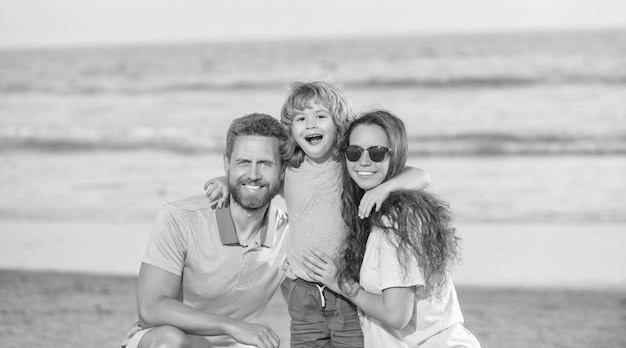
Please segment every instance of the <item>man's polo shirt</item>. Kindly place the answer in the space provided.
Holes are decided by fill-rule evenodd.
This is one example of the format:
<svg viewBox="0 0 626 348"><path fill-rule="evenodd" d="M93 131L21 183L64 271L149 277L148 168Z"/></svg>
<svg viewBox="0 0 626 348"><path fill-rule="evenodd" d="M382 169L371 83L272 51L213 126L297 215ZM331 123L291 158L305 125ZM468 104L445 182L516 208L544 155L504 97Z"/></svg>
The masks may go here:
<svg viewBox="0 0 626 348"><path fill-rule="evenodd" d="M284 248L288 230L287 215L270 203L264 224L254 241L247 246L243 246L238 241L229 208L215 210L211 208L207 196L197 196L164 205L158 215L142 262L165 270L182 278L182 287L181 300L191 307L253 323L258 317L284 278L284 272L286 257Z"/></svg>

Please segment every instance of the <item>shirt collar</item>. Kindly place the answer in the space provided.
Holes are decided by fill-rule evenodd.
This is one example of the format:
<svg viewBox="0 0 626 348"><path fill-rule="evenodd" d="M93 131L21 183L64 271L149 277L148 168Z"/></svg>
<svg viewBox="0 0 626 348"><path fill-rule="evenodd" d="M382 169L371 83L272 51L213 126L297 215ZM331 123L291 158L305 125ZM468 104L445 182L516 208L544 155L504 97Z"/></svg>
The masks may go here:
<svg viewBox="0 0 626 348"><path fill-rule="evenodd" d="M230 204L228 207L216 209L215 213L220 239L223 245L234 245L241 246L241 243L239 242L234 224L230 211ZM275 209L271 204L267 209L261 229L257 238L261 243L262 246L270 248L272 247L276 228L276 214Z"/></svg>

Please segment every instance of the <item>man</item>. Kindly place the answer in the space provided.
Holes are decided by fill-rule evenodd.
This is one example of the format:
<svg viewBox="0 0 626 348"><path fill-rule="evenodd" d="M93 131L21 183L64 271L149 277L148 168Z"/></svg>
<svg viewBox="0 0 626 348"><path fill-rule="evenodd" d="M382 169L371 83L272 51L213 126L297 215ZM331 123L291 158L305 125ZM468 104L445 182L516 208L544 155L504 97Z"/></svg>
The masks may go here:
<svg viewBox="0 0 626 348"><path fill-rule="evenodd" d="M141 267L138 282L138 323L122 346L130 347L212 347L219 346L240 347L248 345L272 348L279 346L279 338L271 328L254 323L284 278L283 265L286 259L283 246L287 231L287 215L270 202L279 189L284 172L281 146L288 137L277 120L265 114L252 114L233 121L228 131L224 159L224 166L230 189L230 207L213 210L204 194L165 205L158 215Z"/></svg>

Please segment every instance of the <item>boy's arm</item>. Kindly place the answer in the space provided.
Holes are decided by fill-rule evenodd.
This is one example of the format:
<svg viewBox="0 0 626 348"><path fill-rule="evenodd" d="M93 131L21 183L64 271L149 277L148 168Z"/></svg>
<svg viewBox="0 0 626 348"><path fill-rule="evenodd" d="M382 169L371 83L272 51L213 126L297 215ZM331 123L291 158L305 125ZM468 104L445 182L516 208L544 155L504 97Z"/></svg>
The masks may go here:
<svg viewBox="0 0 626 348"><path fill-rule="evenodd" d="M212 207L220 209L224 207L227 202L229 196L228 179L226 176L220 176L208 180L204 185L204 189Z"/></svg>
<svg viewBox="0 0 626 348"><path fill-rule="evenodd" d="M221 335L229 335L238 342L261 347L279 347L279 338L268 326L248 323L228 317L198 310L182 303L177 297L181 283L181 277L154 266L142 263L138 280L138 308L140 325L144 327L151 327L167 325L173 326L189 334L206 336Z"/></svg>
<svg viewBox="0 0 626 348"><path fill-rule="evenodd" d="M391 192L398 190L422 190L429 186L431 181L430 174L421 169L408 166L405 166L400 173L391 179L366 192L360 202L359 207L359 217L363 219L369 217L372 207L379 211L383 203L387 198Z"/></svg>

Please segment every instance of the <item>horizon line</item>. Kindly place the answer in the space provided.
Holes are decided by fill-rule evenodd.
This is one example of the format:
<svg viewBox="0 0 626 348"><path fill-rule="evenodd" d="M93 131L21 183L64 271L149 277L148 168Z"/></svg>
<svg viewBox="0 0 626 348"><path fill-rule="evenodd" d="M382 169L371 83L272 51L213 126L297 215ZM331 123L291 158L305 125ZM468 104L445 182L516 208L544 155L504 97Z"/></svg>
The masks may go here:
<svg viewBox="0 0 626 348"><path fill-rule="evenodd" d="M0 42L0 51L17 51L71 49L84 49L136 47L188 45L201 44L284 42L333 40L353 40L383 38L420 37L434 37L496 35L541 34L626 31L626 26L565 27L557 28L546 27L538 28L509 28L487 29L441 30L398 32L390 32L355 34L344 34L333 36L325 34L321 35L281 36L261 37L246 37L240 36L216 38L168 38L157 40L153 39L125 41L117 40L94 42L77 41L73 42L5 44Z"/></svg>

